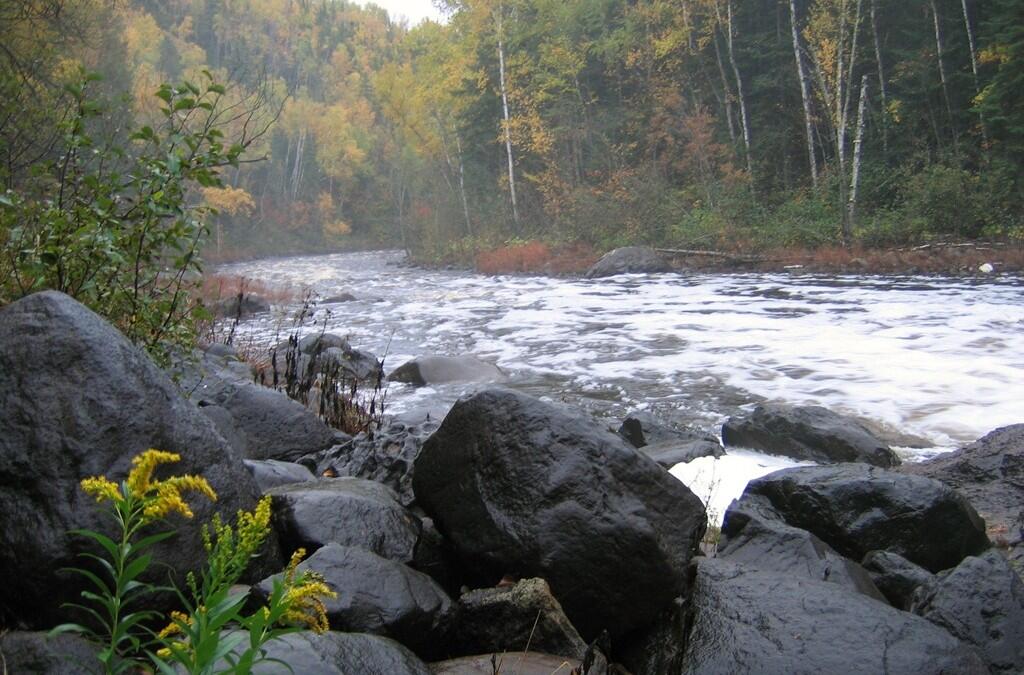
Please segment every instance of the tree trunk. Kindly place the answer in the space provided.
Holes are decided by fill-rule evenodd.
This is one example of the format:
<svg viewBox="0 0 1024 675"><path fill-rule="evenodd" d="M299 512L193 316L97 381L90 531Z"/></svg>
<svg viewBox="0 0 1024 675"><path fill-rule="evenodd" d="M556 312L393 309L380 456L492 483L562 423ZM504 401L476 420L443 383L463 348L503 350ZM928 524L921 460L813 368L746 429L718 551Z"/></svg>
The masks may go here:
<svg viewBox="0 0 1024 675"><path fill-rule="evenodd" d="M958 143L957 136L958 136L954 119L948 85L948 81L943 56L945 50L940 18L935 0L930 0L930 4L933 17L937 54L936 55L943 97L948 116L953 138L954 151L956 151Z"/></svg>
<svg viewBox="0 0 1024 675"><path fill-rule="evenodd" d="M976 44L974 32L970 17L967 0L961 0L964 22L968 40L973 78L975 91L976 96L980 95L981 91L978 69L978 62ZM979 111L979 115L980 127L983 139L987 143L988 137L985 118L983 113Z"/></svg>
<svg viewBox="0 0 1024 675"><path fill-rule="evenodd" d="M736 80L738 101L740 107L742 128L746 162L749 176L753 179L753 173L751 151L751 139L750 128L742 79L735 55L734 44L732 6L731 0L727 0L727 51L732 69Z"/></svg>
<svg viewBox="0 0 1024 675"><path fill-rule="evenodd" d="M459 187L467 231L468 236L473 237L474 235L471 223L464 181L464 164L460 134L456 131L455 136L458 156L459 170Z"/></svg>
<svg viewBox="0 0 1024 675"><path fill-rule="evenodd" d="M854 146L853 164L843 237L845 246L849 246L852 240L852 231L856 224L856 213L863 142L866 120L866 111L868 95L868 76L863 74L861 84L858 108L857 131Z"/></svg>
<svg viewBox="0 0 1024 675"><path fill-rule="evenodd" d="M804 114L807 148L808 158L813 188L818 188L818 168L813 135L813 124L810 97L810 85L806 71L804 67L800 46L797 24L795 0L790 0L791 27L793 46L801 92Z"/></svg>
<svg viewBox="0 0 1024 675"><path fill-rule="evenodd" d="M504 122L503 126L507 155L508 173L513 220L518 230L519 219L516 194L513 151L511 139L510 118L505 75L505 58L503 32L503 5L499 4L497 19L498 51L499 61L499 82L502 101Z"/></svg>
<svg viewBox="0 0 1024 675"><path fill-rule="evenodd" d="M723 87L724 103L730 138L732 145L735 147L737 140L737 136L735 127L732 98L732 89L729 83L723 63L720 48L718 41L717 32L714 32L712 38L714 44L717 64Z"/></svg>
<svg viewBox="0 0 1024 675"><path fill-rule="evenodd" d="M870 10L873 40L879 81L879 87L882 110L882 131L883 149L888 153L888 102L885 71L877 22L876 7L876 0L871 0Z"/></svg>

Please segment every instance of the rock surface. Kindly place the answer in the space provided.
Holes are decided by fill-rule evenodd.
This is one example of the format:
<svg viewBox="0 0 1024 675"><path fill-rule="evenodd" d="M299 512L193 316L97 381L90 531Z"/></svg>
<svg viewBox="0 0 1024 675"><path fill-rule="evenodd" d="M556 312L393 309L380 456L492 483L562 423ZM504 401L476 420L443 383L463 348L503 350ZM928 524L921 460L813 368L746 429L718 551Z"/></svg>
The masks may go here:
<svg viewBox="0 0 1024 675"><path fill-rule="evenodd" d="M602 430L589 419L514 391L493 388L458 401L435 434L426 442L415 463L413 484L417 501L457 550L465 566L492 584L506 574L544 577L583 638L590 639L606 628L614 637L650 621L683 590L686 566L704 532L707 523L702 503L683 484L613 434Z"/></svg>
<svg viewBox="0 0 1024 675"><path fill-rule="evenodd" d="M749 416L729 419L723 426L722 435L725 446L741 446L769 453L822 463L861 462L886 468L898 465L900 461L893 451L855 418L840 415L820 406L793 406L769 403L757 406Z"/></svg>
<svg viewBox="0 0 1024 675"><path fill-rule="evenodd" d="M865 557L862 564L878 588L892 605L898 609L909 611L914 592L920 586L932 581L933 575L923 568L894 553L887 551L871 551Z"/></svg>
<svg viewBox="0 0 1024 675"><path fill-rule="evenodd" d="M321 574L330 588L337 593L337 598L324 600L331 630L377 634L393 638L419 654L439 653L439 630L451 607L451 599L429 576L381 557L363 548L328 544L299 565L298 570L312 570ZM271 593L276 575L263 581L258 588L265 598Z"/></svg>
<svg viewBox="0 0 1024 675"><path fill-rule="evenodd" d="M884 602L885 598L864 569L857 563L845 558L810 532L787 525L780 514L771 507L766 498L755 495L748 495L731 503L724 517L717 557L794 578L803 578L837 584L847 589Z"/></svg>
<svg viewBox="0 0 1024 675"><path fill-rule="evenodd" d="M496 672L506 675L552 675L556 673L572 673L581 666L581 662L558 656L534 652L511 652L502 654L485 654L463 657L430 664L430 672L434 675L492 675ZM605 671L597 668L591 668L588 675L604 675ZM494 670L497 663L498 670Z"/></svg>
<svg viewBox="0 0 1024 675"><path fill-rule="evenodd" d="M402 364L388 375L388 380L420 386L453 382L497 382L504 379L503 372L496 366L469 355L453 356L421 356Z"/></svg>
<svg viewBox="0 0 1024 675"><path fill-rule="evenodd" d="M205 559L199 528L216 510L230 520L239 509L253 509L259 490L237 455L158 367L108 323L66 295L46 291L24 298L0 310L0 514L0 576L10 581L0 586L0 622L48 628L66 618L61 603L78 601L85 580L60 571L83 563L78 553L92 549L85 539L68 534L71 529L84 528L113 534L110 516L79 488L80 479L98 474L119 481L129 473L131 458L151 447L180 454L183 459L158 475L193 473L205 476L220 498L216 504L195 496L190 499L196 517L190 521L173 515L167 522L178 534L154 550L161 583L166 583L168 566L179 581ZM263 564L280 565L276 551L268 551Z"/></svg>
<svg viewBox="0 0 1024 675"><path fill-rule="evenodd" d="M986 521L991 539L998 545L1009 548L1011 557L1024 564L1024 423L998 429L960 450L942 455L929 461L904 465L903 471L936 479L954 488L966 497Z"/></svg>
<svg viewBox="0 0 1024 675"><path fill-rule="evenodd" d="M954 569L939 575L919 588L913 599L911 611L940 626L964 642L975 645L993 673L1024 673L1024 583L999 552L993 550L977 557L969 557Z"/></svg>
<svg viewBox="0 0 1024 675"><path fill-rule="evenodd" d="M362 547L390 560L404 563L412 560L420 529L418 519L399 504L393 491L375 482L353 478L320 478L311 482L281 486L267 491L273 498L273 522L283 545L289 551L303 546L309 553L330 543Z"/></svg>
<svg viewBox="0 0 1024 675"><path fill-rule="evenodd" d="M782 470L749 482L744 494L763 495L788 524L811 532L843 555L854 560L860 560L871 550L890 550L933 572L956 566L965 556L981 553L989 546L983 521L963 497L944 484L927 478L888 471L863 464L845 464L832 466L799 467Z"/></svg>
<svg viewBox="0 0 1024 675"><path fill-rule="evenodd" d="M989 672L976 652L943 630L915 616L858 594L847 592L831 584L767 572L721 560L703 559L698 563L690 606L692 629L688 637L683 673L724 673L739 674L786 673L792 675L834 673L875 675L879 673L940 673L980 675Z"/></svg>
<svg viewBox="0 0 1024 675"><path fill-rule="evenodd" d="M523 579L511 586L468 591L459 598L449 631L448 648L451 654L464 655L518 651L527 649L577 659L583 659L588 647L565 615L560 604L551 594L549 586L542 578Z"/></svg>
<svg viewBox="0 0 1024 675"><path fill-rule="evenodd" d="M672 271L672 266L661 254L649 247L622 247L608 252L587 271L585 277L591 279L611 276L628 273L660 273Z"/></svg>
<svg viewBox="0 0 1024 675"><path fill-rule="evenodd" d="M260 295L252 293L246 293L225 298L215 303L213 307L214 313L218 316L229 319L238 318L243 318L260 313L269 312L271 308L269 301Z"/></svg>
<svg viewBox="0 0 1024 675"><path fill-rule="evenodd" d="M245 460L244 463L261 491L265 492L270 489L279 486L305 482L314 480L316 476L307 468L299 464L274 460Z"/></svg>
<svg viewBox="0 0 1024 675"><path fill-rule="evenodd" d="M37 675L100 675L104 673L104 668L98 657L100 647L80 637L66 633L52 636L45 632L28 632L14 631L0 634L0 672L16 675L26 674Z"/></svg>
<svg viewBox="0 0 1024 675"><path fill-rule="evenodd" d="M660 465L667 468L702 457L720 457L725 454L725 450L714 436L690 429L679 429L668 425L649 413L641 411L632 413L623 421L617 433L633 446L641 450Z"/></svg>
<svg viewBox="0 0 1024 675"><path fill-rule="evenodd" d="M410 650L393 640L380 636L352 633L328 632L320 636L308 630L289 634L269 642L264 647L267 660L253 668L253 675L278 675L289 672L298 675L430 675L431 670ZM287 665L288 669L282 668L282 663Z"/></svg>

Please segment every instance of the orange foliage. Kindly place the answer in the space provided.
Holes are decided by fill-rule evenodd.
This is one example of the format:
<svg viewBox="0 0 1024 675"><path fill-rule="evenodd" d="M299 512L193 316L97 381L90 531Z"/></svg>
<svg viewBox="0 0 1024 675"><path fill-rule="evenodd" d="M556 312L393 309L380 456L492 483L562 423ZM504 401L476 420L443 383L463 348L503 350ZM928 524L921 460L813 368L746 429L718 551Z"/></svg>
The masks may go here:
<svg viewBox="0 0 1024 675"><path fill-rule="evenodd" d="M510 245L479 253L476 259L476 269L485 274L514 274L518 273L563 275L578 274L586 270L599 258L592 248L585 244L579 243L563 246L553 249L546 244L536 241L531 241L524 244Z"/></svg>

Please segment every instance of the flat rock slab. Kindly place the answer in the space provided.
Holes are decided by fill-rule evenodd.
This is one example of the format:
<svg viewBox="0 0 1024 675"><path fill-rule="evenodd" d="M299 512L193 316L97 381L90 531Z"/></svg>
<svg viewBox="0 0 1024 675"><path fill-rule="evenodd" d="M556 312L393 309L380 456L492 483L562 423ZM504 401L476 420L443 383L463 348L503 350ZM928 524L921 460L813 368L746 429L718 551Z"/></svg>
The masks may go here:
<svg viewBox="0 0 1024 675"><path fill-rule="evenodd" d="M280 675L285 672L300 675L429 675L431 671L414 653L394 640L379 636L353 633L328 632L320 635L307 630L288 634L264 644L266 660L252 669L254 675Z"/></svg>
<svg viewBox="0 0 1024 675"><path fill-rule="evenodd" d="M355 478L320 478L310 482L280 486L267 491L273 500L273 522L286 549L293 550L300 547L313 551L331 543L349 546L360 546L390 560L404 563L412 560L420 529L419 521L413 514L400 505L394 492L385 486L371 481Z"/></svg>
<svg viewBox="0 0 1024 675"><path fill-rule="evenodd" d="M272 488L280 486L311 481L315 479L314 475L307 467L295 463L276 460L245 460L244 464L253 477L261 491L265 492Z"/></svg>
<svg viewBox="0 0 1024 675"><path fill-rule="evenodd" d="M856 593L847 592L835 585L767 572L721 560L703 559L696 564L696 575L690 606L692 629L688 638L683 673L701 674L714 673L746 674L783 673L794 675L832 673L875 675L882 673L983 675L989 671L975 650L927 621Z"/></svg>
<svg viewBox="0 0 1024 675"><path fill-rule="evenodd" d="M744 494L764 496L788 524L811 532L844 556L859 561L871 550L890 550L934 573L955 566L966 556L981 553L989 547L984 522L965 499L945 484L927 478L888 471L864 464L844 464L831 466L789 468L749 482Z"/></svg>
<svg viewBox="0 0 1024 675"><path fill-rule="evenodd" d="M725 447L740 446L773 454L822 463L860 462L887 468L900 464L896 454L881 440L855 418L841 415L819 406L794 406L770 403L757 406L749 416L731 418L723 425L722 436Z"/></svg>

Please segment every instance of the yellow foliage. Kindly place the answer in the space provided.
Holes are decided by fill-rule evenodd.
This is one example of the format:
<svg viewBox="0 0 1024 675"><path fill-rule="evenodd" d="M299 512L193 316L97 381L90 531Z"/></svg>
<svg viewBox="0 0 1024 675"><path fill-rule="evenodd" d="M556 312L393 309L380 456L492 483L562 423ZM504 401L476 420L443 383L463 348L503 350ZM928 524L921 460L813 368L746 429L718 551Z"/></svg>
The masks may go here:
<svg viewBox="0 0 1024 675"><path fill-rule="evenodd" d="M255 204L249 193L245 189L227 186L222 188L210 187L202 188L205 203L221 213L232 215L250 215L255 209Z"/></svg>
<svg viewBox="0 0 1024 675"><path fill-rule="evenodd" d="M328 237L343 237L351 233L351 229L350 225L340 220L326 223L322 226L323 234Z"/></svg>

